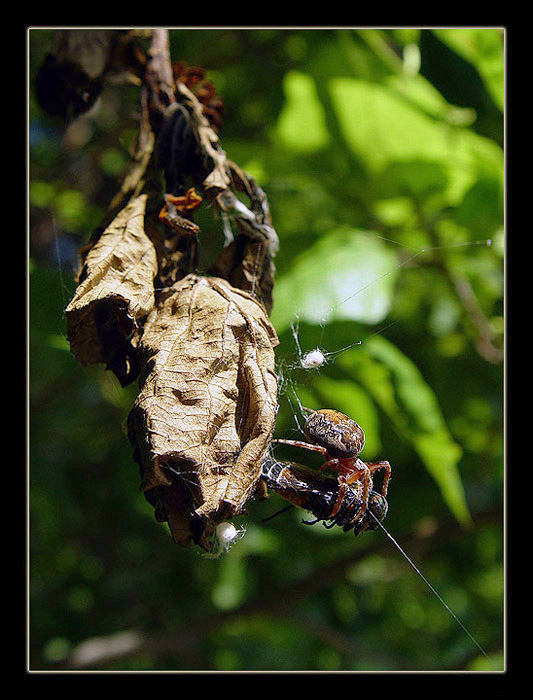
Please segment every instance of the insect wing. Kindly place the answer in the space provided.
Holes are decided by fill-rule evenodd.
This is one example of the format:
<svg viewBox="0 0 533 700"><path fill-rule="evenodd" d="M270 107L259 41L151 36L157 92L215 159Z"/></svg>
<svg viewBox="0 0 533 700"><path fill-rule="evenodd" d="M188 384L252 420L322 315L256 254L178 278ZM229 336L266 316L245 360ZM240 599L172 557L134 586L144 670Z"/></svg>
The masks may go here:
<svg viewBox="0 0 533 700"><path fill-rule="evenodd" d="M346 493L339 510L333 518L327 518L337 500L339 484L336 479L322 475L318 472L293 462L281 462L274 459L271 455L267 455L263 463L262 475L268 487L276 492L291 503L312 513L318 521L322 521L326 527L341 526L345 532L353 530L355 535L377 528L379 523L386 517L388 506L386 499L379 493L372 491L369 498L368 509L356 522L352 523L354 514L361 508L362 482L347 485Z"/></svg>
<svg viewBox="0 0 533 700"><path fill-rule="evenodd" d="M318 478L316 472L292 462L281 462L268 455L263 462L262 475L268 488L272 489L294 505L310 511L316 515L315 510L326 512L333 502L333 496L332 487L336 488L336 480L330 478L326 479Z"/></svg>

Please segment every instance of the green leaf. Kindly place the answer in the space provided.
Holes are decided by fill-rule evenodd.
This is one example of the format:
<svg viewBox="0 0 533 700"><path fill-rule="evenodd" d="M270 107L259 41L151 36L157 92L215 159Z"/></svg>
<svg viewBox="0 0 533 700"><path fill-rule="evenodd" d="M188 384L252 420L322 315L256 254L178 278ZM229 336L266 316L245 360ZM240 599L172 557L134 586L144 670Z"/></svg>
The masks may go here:
<svg viewBox="0 0 533 700"><path fill-rule="evenodd" d="M284 77L284 90L286 97L286 102L279 116L276 132L276 137L287 147L295 151L308 152L318 150L326 146L330 139L326 125L324 112L318 97L314 81L311 76L295 71L289 71Z"/></svg>
<svg viewBox="0 0 533 700"><path fill-rule="evenodd" d="M441 117L428 113L427 107L419 104L419 96L408 99L407 87L400 93L395 83L384 85L351 78L335 78L329 81L329 91L346 144L378 179L384 169L392 163L423 161L441 165L448 179L447 195L449 204L456 204L484 170L501 176L503 159L502 149L489 139L479 136L465 126L450 124L449 110L443 109Z"/></svg>
<svg viewBox="0 0 533 700"><path fill-rule="evenodd" d="M116 148L107 148L101 153L99 160L100 167L105 174L112 177L117 176L123 171L127 160L124 152Z"/></svg>
<svg viewBox="0 0 533 700"><path fill-rule="evenodd" d="M335 320L355 320L367 323L377 323L387 315L390 307L394 283L397 276L397 257L374 233L350 229L342 229L325 236L295 259L289 270L278 278L274 292L274 305L272 320L278 332L284 332L297 317L310 323L318 324Z"/></svg>
<svg viewBox="0 0 533 700"><path fill-rule="evenodd" d="M433 118L429 117L416 105L409 104L390 87L357 79L335 78L329 82L329 90L344 136L349 147L373 169L378 170L393 160L420 158L434 160L440 160L447 149L444 132Z"/></svg>
<svg viewBox="0 0 533 700"><path fill-rule="evenodd" d="M389 417L400 433L409 440L438 486L445 502L458 520L465 524L471 522L458 467L462 451L449 432L435 395L414 363L384 337L371 338L355 351L347 351L337 361L354 372L376 402Z"/></svg>
<svg viewBox="0 0 533 700"><path fill-rule="evenodd" d="M503 183L497 177L483 177L478 180L467 192L455 213L455 219L458 224L467 228L477 237L484 238L489 237L503 225Z"/></svg>
<svg viewBox="0 0 533 700"><path fill-rule="evenodd" d="M56 189L53 183L42 181L34 181L30 183L30 201L31 205L43 208L47 207L51 205L56 194Z"/></svg>
<svg viewBox="0 0 533 700"><path fill-rule="evenodd" d="M459 521L465 524L469 522L470 518L459 471L457 466L462 453L461 447L453 441L447 429L444 427L439 430L435 430L430 433L421 433L414 435L413 440L415 446L428 471L438 483L443 498Z"/></svg>
<svg viewBox="0 0 533 700"><path fill-rule="evenodd" d="M391 198L409 195L420 197L431 193L444 191L448 184L448 177L446 171L440 163L435 163L428 160L405 160L391 163L386 167L378 181L379 195L384 198Z"/></svg>
<svg viewBox="0 0 533 700"><path fill-rule="evenodd" d="M49 334L46 339L47 344L52 348L70 352L70 347L69 343L64 335L58 334Z"/></svg>
<svg viewBox="0 0 533 700"><path fill-rule="evenodd" d="M502 32L497 28L463 28L434 29L433 31L441 40L476 67L492 97L502 111L505 103L504 78L504 49Z"/></svg>

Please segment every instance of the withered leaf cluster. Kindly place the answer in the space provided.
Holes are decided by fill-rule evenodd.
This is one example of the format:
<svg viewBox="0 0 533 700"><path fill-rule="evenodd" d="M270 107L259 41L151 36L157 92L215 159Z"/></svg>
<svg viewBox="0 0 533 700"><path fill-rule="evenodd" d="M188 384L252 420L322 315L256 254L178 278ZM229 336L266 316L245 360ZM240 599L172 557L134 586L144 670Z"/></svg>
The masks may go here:
<svg viewBox="0 0 533 700"><path fill-rule="evenodd" d="M159 521L167 521L175 541L186 546L193 541L209 551L216 524L243 512L248 499L265 494L260 468L273 432L277 408L277 383L273 353L278 340L268 317L274 277L273 257L277 248L277 237L271 223L266 196L251 178L228 161L198 99L183 83L169 84L167 66L162 63L166 46L164 30L154 30L152 49L148 54L141 98L142 122L131 168L105 222L82 253L78 288L66 311L68 336L73 354L80 363L105 363L124 386L138 377L140 391L128 420L128 433L141 474L141 486ZM203 234L193 219L193 211L205 200L236 229L234 240L223 250L207 276L198 274L195 255ZM185 132L193 135L194 157L180 160L180 142L174 104L179 106L181 120L187 120ZM183 170L171 191L161 188L162 174L176 173L176 162ZM156 146L158 130L164 133L164 158ZM248 207L236 195L237 190L249 195ZM180 189L189 178L188 189Z"/></svg>

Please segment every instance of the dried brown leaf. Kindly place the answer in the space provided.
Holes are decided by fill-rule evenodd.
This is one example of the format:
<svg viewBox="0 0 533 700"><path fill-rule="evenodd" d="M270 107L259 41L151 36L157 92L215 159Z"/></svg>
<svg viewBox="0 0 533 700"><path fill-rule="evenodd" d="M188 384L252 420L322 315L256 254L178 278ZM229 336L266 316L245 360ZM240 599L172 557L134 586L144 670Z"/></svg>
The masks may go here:
<svg viewBox="0 0 533 700"><path fill-rule="evenodd" d="M216 523L240 513L259 484L261 465L273 431L277 409L277 380L274 364L274 353L277 337L262 305L248 293L234 288L226 280L189 275L169 289L147 320L139 348L143 363L140 392L129 418L129 433L143 476L143 487L148 499L164 512L160 519L167 519L175 541L188 546L192 538L208 549L207 538Z"/></svg>
<svg viewBox="0 0 533 700"><path fill-rule="evenodd" d="M65 310L71 350L78 361L84 364L104 362L115 372L123 384L132 379L131 354L128 340L138 328L138 322L150 312L154 305L154 289L153 280L159 268L155 246L146 233L144 224L147 195L143 194L131 200L117 215L87 253L75 296Z"/></svg>
<svg viewBox="0 0 533 700"><path fill-rule="evenodd" d="M269 314L273 305L272 293L273 289L275 268L271 257L266 246L261 242L252 240L246 235L240 235L222 250L210 272L215 275L226 278L235 287L248 291L255 297L259 299Z"/></svg>

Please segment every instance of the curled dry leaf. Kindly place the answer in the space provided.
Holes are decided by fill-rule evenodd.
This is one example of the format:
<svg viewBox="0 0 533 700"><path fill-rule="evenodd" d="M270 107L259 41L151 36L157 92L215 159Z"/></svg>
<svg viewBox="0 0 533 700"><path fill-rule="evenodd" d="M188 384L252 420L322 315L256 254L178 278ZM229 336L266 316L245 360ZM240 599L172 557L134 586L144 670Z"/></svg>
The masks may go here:
<svg viewBox="0 0 533 700"><path fill-rule="evenodd" d="M66 308L67 331L72 353L81 364L104 362L113 371L124 386L138 373L133 346L140 322L154 307L154 279L158 270L158 261L155 245L145 231L146 193L132 200L121 210L86 254L75 296Z"/></svg>
<svg viewBox="0 0 533 700"><path fill-rule="evenodd" d="M210 549L209 538L217 524L242 512L245 504L260 485L261 465L273 431L277 409L277 380L274 363L274 348L279 341L262 305L248 293L234 288L226 280L188 275L163 294L160 302L147 319L139 347L144 369L141 375L140 392L129 418L129 435L143 479L142 487L148 500L155 506L158 519L168 521L174 540L183 545L189 545L192 539L206 549Z"/></svg>
<svg viewBox="0 0 533 700"><path fill-rule="evenodd" d="M51 51L44 59L38 70L35 83L36 95L40 105L47 113L65 118L70 120L86 112L94 105L102 90L103 78L113 45L117 39L117 32L110 30L94 30L90 32L83 30L61 30L55 32Z"/></svg>
<svg viewBox="0 0 533 700"><path fill-rule="evenodd" d="M69 121L88 111L96 102L106 82L140 84L139 73L144 69L142 53L134 40L141 33L135 30L119 29L63 29L54 32L49 53L44 58L38 70L35 83L36 95L41 107L49 114L63 117Z"/></svg>
<svg viewBox="0 0 533 700"><path fill-rule="evenodd" d="M230 189L223 190L217 196L214 202L221 214L236 224L238 234L221 252L211 270L213 274L229 280L234 286L248 291L258 298L270 314L273 302L272 297L275 270L273 259L279 247L278 235L273 227L267 199L263 191L251 177L231 161L227 161L227 167L236 190L245 194L249 198L250 208L244 205Z"/></svg>
<svg viewBox="0 0 533 700"><path fill-rule="evenodd" d="M178 82L176 88L180 98L190 111L191 115L191 125L194 131L198 148L206 162L210 162L209 173L201 184L209 200L221 191L228 189L231 184L231 178L228 168L225 153L221 147L218 137L203 112L202 105L192 91L188 89L184 83Z"/></svg>
<svg viewBox="0 0 533 700"><path fill-rule="evenodd" d="M275 267L266 247L263 243L251 240L246 236L241 234L225 248L218 257L210 272L215 275L223 277L229 280L233 286L248 291L262 303L269 314L273 304L272 295L274 280Z"/></svg>

